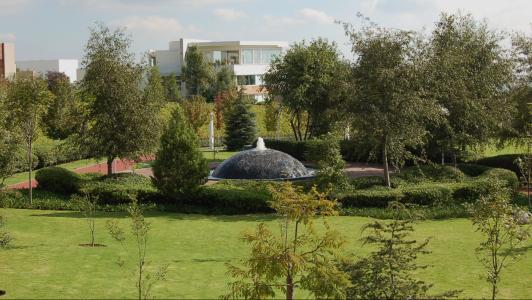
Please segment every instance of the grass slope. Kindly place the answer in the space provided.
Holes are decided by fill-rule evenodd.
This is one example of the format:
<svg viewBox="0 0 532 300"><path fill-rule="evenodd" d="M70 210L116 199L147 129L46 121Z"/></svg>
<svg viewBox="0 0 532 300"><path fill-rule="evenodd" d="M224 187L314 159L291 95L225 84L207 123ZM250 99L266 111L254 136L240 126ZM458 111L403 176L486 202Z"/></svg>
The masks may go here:
<svg viewBox="0 0 532 300"><path fill-rule="evenodd" d="M6 216L8 229L15 238L11 248L0 251L0 288L7 291L5 298L135 298L133 256L133 248L128 252L110 238L104 228L106 220L111 217L121 217L120 223L129 235L129 221L120 214L100 213L97 223L97 242L108 246L99 248L83 248L77 244L89 242L88 229L84 220L75 212L4 209L0 212ZM215 216L150 213L147 219L153 226L148 256L152 266L169 263L168 279L155 287L152 294L157 298L215 298L226 292L226 284L230 279L226 274L225 262L235 262L248 255L249 249L240 239L242 231L254 227L262 220L278 228L272 216L264 215L242 216ZM480 239L466 218L442 221L427 221L417 225L416 238L434 237L428 247L434 252L429 256L422 258L421 262L432 264L432 268L420 272L419 277L435 283L434 293L445 289L464 289L463 297L481 298L489 296L489 287L480 277L483 271L473 251ZM529 281L532 276L532 258L529 250L527 256L504 273L500 291L500 298L528 298L532 293L532 287ZM336 229L342 232L348 241L345 251L362 257L370 250L360 244L360 227L371 219L358 217L332 217L327 220ZM115 263L119 255L126 259L126 265L120 269ZM307 295L298 294L301 298Z"/></svg>

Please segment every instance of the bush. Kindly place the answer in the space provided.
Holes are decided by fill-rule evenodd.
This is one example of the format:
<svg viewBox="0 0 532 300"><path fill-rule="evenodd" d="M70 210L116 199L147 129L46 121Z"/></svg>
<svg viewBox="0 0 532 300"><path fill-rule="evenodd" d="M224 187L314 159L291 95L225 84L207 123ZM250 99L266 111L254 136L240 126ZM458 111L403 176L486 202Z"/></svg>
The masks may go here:
<svg viewBox="0 0 532 300"><path fill-rule="evenodd" d="M74 193L78 191L81 179L79 175L73 172L63 168L59 167L49 167L47 168L39 169L36 173L35 178L38 183L38 187L41 189L53 192L64 194L69 194Z"/></svg>
<svg viewBox="0 0 532 300"><path fill-rule="evenodd" d="M150 179L141 175L133 173L117 173L107 176L103 176L94 180L86 181L80 186L79 193L82 195L89 195L98 197L98 204L103 205L107 204L111 205L124 204L130 203L132 199L136 198L140 203L157 202L159 196Z"/></svg>
<svg viewBox="0 0 532 300"><path fill-rule="evenodd" d="M267 184L276 184L271 182L255 181L225 180L212 185L202 187L196 195L192 195L184 201L189 204L198 205L208 207L213 211L220 213L249 213L272 212L273 210L269 207L268 203L271 199L271 195L267 189Z"/></svg>
<svg viewBox="0 0 532 300"><path fill-rule="evenodd" d="M453 202L453 190L449 185L443 184L428 183L418 185L405 187L403 190L404 196L401 201L405 203L415 204L422 205L445 205L449 204Z"/></svg>
<svg viewBox="0 0 532 300"><path fill-rule="evenodd" d="M388 189L383 187L382 189L377 189L357 190L347 193L337 195L336 197L341 204L346 207L376 207L383 208L387 207L389 202L396 201L401 201L404 196L403 191L396 189Z"/></svg>
<svg viewBox="0 0 532 300"><path fill-rule="evenodd" d="M411 183L418 183L424 181L451 182L459 182L463 180L465 176L463 172L458 169L454 167L445 165L445 166L432 164L428 165L422 165L414 166L403 169L400 173L394 174L395 177L398 177Z"/></svg>
<svg viewBox="0 0 532 300"><path fill-rule="evenodd" d="M288 154L301 161L306 161L307 159L305 155L309 152L308 146L309 142L307 141L288 141L269 139L265 139L265 144L267 148L274 149Z"/></svg>
<svg viewBox="0 0 532 300"><path fill-rule="evenodd" d="M461 164L457 164L458 169L461 171L466 175L470 176L475 177L480 175L491 168L486 166L478 165L479 164L459 163Z"/></svg>
<svg viewBox="0 0 532 300"><path fill-rule="evenodd" d="M518 166L513 162L518 158L524 156L526 154L504 154L506 155L501 155L490 157L480 159L473 162L475 164L492 167L497 168L501 168L513 171L514 173L519 175L520 171Z"/></svg>
<svg viewBox="0 0 532 300"><path fill-rule="evenodd" d="M506 181L507 183L507 187L513 190L517 190L519 187L519 183L520 185L519 179L516 174L513 171L505 169L497 168L493 168L495 169L490 169L486 171L480 175L481 177L494 178Z"/></svg>
<svg viewBox="0 0 532 300"><path fill-rule="evenodd" d="M154 176L153 183L161 192L166 197L176 199L182 198L190 194L194 193L205 180L208 175L208 169L207 162L198 148L198 142L196 134L187 121L181 109L178 106L173 113L168 127L161 137L161 143L156 155L156 159L153 164L153 170Z"/></svg>

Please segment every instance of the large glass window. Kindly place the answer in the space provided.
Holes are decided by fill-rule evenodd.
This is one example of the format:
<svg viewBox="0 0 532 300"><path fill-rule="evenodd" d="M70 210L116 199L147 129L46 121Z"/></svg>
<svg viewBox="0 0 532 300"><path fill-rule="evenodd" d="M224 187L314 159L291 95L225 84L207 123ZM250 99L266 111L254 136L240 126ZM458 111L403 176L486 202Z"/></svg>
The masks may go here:
<svg viewBox="0 0 532 300"><path fill-rule="evenodd" d="M271 62L275 57L280 55L280 49L262 49L261 60L261 64L270 64Z"/></svg>
<svg viewBox="0 0 532 300"><path fill-rule="evenodd" d="M251 49L243 49L242 52L242 64L253 64L253 50Z"/></svg>
<svg viewBox="0 0 532 300"><path fill-rule="evenodd" d="M227 64L232 64L230 65L239 64L240 61L239 56L239 52L237 51L227 51Z"/></svg>
<svg viewBox="0 0 532 300"><path fill-rule="evenodd" d="M261 58L261 50L259 49L253 49L253 63L256 64L260 64Z"/></svg>
<svg viewBox="0 0 532 300"><path fill-rule="evenodd" d="M255 75L241 75L237 76L237 81L238 85L256 85Z"/></svg>
<svg viewBox="0 0 532 300"><path fill-rule="evenodd" d="M220 51L212 51L212 57L213 63L217 64L221 64L222 60L222 52Z"/></svg>

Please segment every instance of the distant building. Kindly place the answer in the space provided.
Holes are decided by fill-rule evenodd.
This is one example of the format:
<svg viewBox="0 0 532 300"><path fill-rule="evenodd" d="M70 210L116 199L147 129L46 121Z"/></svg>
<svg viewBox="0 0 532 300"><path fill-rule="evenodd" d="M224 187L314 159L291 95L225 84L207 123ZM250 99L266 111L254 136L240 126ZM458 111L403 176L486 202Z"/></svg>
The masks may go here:
<svg viewBox="0 0 532 300"><path fill-rule="evenodd" d="M74 82L78 80L78 76L77 72L78 66L78 59L56 59L52 60L35 60L17 61L16 64L18 71L30 71L34 73L39 74L45 75L49 72L60 72L64 74L70 78L70 82Z"/></svg>
<svg viewBox="0 0 532 300"><path fill-rule="evenodd" d="M15 53L15 46L10 43L0 43L0 78L10 78L14 76L16 72Z"/></svg>
<svg viewBox="0 0 532 300"><path fill-rule="evenodd" d="M158 66L162 75L169 75L173 74L179 78L188 47L195 46L202 52L206 60L216 66L227 65L232 69L236 77L236 83L243 88L245 94L251 95L257 100L262 100L266 91L259 89L262 82L262 77L268 69L270 64L274 57L278 56L288 48L288 42L246 41L214 41L183 39L177 41L170 41L168 50L150 50L150 61L152 65ZM181 91L185 91L183 82Z"/></svg>

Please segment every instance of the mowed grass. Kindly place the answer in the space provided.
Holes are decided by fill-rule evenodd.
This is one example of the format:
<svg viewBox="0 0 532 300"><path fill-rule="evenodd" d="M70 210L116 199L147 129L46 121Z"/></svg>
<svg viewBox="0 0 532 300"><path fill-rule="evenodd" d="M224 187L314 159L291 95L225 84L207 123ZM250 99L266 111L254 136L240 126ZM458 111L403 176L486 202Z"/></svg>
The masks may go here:
<svg viewBox="0 0 532 300"><path fill-rule="evenodd" d="M121 214L99 213L96 223L97 242L108 247L90 248L82 247L77 244L89 242L87 222L75 212L4 209L0 212L7 217L7 228L15 238L10 249L0 250L0 288L7 291L5 298L135 298L134 265L135 251L129 234L129 252L110 238L105 229L105 221L113 217L120 218L120 224L129 233L130 221ZM249 247L240 240L243 230L254 228L261 220L267 223L275 230L279 229L273 215L219 216L191 215L147 212L147 219L152 225L148 253L149 266L169 264L168 278L153 289L153 295L157 298L216 298L226 292L227 284L231 279L226 273L225 263L236 263L249 254ZM441 221L425 221L417 225L415 235L417 239L432 237L429 247L433 253L420 259L421 263L431 264L431 268L419 272L419 278L435 283L434 292L450 289L464 289L461 298L488 298L490 292L488 284L480 278L484 271L474 255L474 249L479 243L479 236L466 218ZM522 260L505 270L500 287L500 298L531 298L532 258L529 251ZM359 217L331 217L326 219L332 227L342 232L347 240L345 253L364 257L370 250L359 242L361 226L372 219ZM121 268L115 263L120 255L127 263ZM300 292L295 296L304 297L308 296Z"/></svg>

